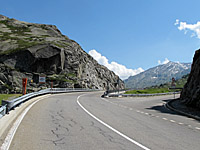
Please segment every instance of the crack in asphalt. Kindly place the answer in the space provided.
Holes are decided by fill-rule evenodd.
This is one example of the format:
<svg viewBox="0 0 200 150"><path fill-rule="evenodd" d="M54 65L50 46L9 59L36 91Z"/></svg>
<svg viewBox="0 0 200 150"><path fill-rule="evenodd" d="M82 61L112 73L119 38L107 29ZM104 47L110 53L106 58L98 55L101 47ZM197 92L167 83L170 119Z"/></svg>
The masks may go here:
<svg viewBox="0 0 200 150"><path fill-rule="evenodd" d="M63 113L63 112L62 108L61 110L56 112L57 113L51 112L50 112L51 114L50 115L52 122L55 126L54 129L51 130L51 132L54 136L55 134L56 140L45 140L48 141L52 142L55 146L61 145L59 144L64 144L66 143L62 140L64 140L66 135L64 134L66 133L60 134L59 131L63 131L63 128L66 132L70 132L69 131L68 127L63 126L61 123L61 121L65 119L65 118L62 113Z"/></svg>
<svg viewBox="0 0 200 150"><path fill-rule="evenodd" d="M63 141L68 134L69 136L70 130L70 128L72 128L79 124L72 118L67 118L63 115L63 111L62 109L60 110L55 112L51 111L50 114L51 119L52 123L56 126L52 129L51 128L51 132L56 138L56 140L45 140L48 141L52 142L55 146L57 146L61 144L65 144L65 142ZM81 131L85 129L83 126L80 126L79 131ZM68 125L64 126L66 125L62 124L63 120L65 123L68 122Z"/></svg>
<svg viewBox="0 0 200 150"><path fill-rule="evenodd" d="M72 119L70 121L74 123L75 126L77 123L77 122Z"/></svg>
<svg viewBox="0 0 200 150"><path fill-rule="evenodd" d="M82 126L80 126L80 130L78 131L80 131L84 130L84 127Z"/></svg>
<svg viewBox="0 0 200 150"><path fill-rule="evenodd" d="M59 112L57 112L57 115L63 119L65 119L65 117L60 113L64 112L62 110Z"/></svg>
<svg viewBox="0 0 200 150"><path fill-rule="evenodd" d="M107 132L101 129L100 127L94 125L96 124L92 121L91 122L91 126L97 129L101 135L107 139L109 139L107 140L113 143L118 144L119 144L120 149L124 150L123 147L125 147L125 144L122 143L118 141L114 141L117 139L115 138L107 133Z"/></svg>
<svg viewBox="0 0 200 150"><path fill-rule="evenodd" d="M59 143L57 142L61 142L64 138L65 140L64 136L63 138L56 140L52 141L56 147L58 144L65 144L65 142Z"/></svg>
<svg viewBox="0 0 200 150"><path fill-rule="evenodd" d="M70 130L66 127L59 124L58 125L59 128L64 128L68 133L69 131Z"/></svg>

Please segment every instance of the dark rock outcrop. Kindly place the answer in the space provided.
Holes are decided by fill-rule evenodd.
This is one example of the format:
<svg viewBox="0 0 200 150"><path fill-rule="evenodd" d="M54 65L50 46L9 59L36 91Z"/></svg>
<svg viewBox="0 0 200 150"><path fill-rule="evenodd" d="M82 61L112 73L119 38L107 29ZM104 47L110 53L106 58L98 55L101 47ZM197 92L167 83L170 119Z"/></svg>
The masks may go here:
<svg viewBox="0 0 200 150"><path fill-rule="evenodd" d="M82 88L103 89L107 88L111 89L115 89L119 77L105 67L101 65L82 49L78 43L70 39L66 36L61 34L57 27L52 25L38 24L29 23L7 18L7 17L0 15L0 89L1 93L6 91L7 92L13 91L15 92L21 90L22 78L24 77L28 78L28 87L31 92L31 90L35 91L37 87L41 86L45 87L49 87L52 80L54 83L54 87ZM41 75L45 75L47 80L47 84L43 85L38 84L38 77ZM120 80L120 88L124 88L124 84L122 80Z"/></svg>
<svg viewBox="0 0 200 150"><path fill-rule="evenodd" d="M180 98L182 102L186 105L194 107L200 108L200 50L197 50L193 59L193 61L191 71L186 84L185 85L183 90L182 90Z"/></svg>

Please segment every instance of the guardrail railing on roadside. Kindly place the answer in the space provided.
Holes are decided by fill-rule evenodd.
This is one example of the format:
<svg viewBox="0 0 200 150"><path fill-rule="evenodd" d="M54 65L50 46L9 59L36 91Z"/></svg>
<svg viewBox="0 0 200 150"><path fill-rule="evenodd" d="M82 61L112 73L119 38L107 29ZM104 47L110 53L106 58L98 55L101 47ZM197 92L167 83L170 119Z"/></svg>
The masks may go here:
<svg viewBox="0 0 200 150"><path fill-rule="evenodd" d="M0 118L4 116L6 113L6 105L5 105L1 107L0 108Z"/></svg>
<svg viewBox="0 0 200 150"><path fill-rule="evenodd" d="M99 90L92 89L88 89L72 88L47 88L49 89L45 89L40 91L27 94L17 98L10 101L8 101L2 100L2 107L0 107L0 118L10 111L10 110L24 102L28 100L37 96L40 96L46 94L54 94L59 93L76 92L82 92L97 91Z"/></svg>
<svg viewBox="0 0 200 150"><path fill-rule="evenodd" d="M124 94L110 93L103 93L105 94L101 96L103 97L142 97L153 96L168 95L174 94L178 94L181 92L169 92L167 93L162 93L148 94Z"/></svg>

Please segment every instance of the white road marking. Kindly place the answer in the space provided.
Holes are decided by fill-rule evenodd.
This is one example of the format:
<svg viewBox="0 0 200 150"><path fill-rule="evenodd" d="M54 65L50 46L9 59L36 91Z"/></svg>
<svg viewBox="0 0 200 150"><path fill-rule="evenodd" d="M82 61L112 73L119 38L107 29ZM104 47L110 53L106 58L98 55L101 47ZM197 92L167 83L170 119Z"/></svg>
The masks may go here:
<svg viewBox="0 0 200 150"><path fill-rule="evenodd" d="M171 120L169 121L173 123L177 121Z"/></svg>
<svg viewBox="0 0 200 150"><path fill-rule="evenodd" d="M161 118L164 120L169 120L166 118Z"/></svg>
<svg viewBox="0 0 200 150"><path fill-rule="evenodd" d="M195 129L200 130L200 128L199 127L195 127Z"/></svg>
<svg viewBox="0 0 200 150"><path fill-rule="evenodd" d="M161 116L155 116L155 115L140 111L141 110L136 110L137 113L139 113L147 115L152 115L150 116L158 118ZM129 108L129 110L134 110L132 109L133 108L127 107L123 105L118 104L118 106L125 108ZM176 122L175 120L170 120L166 118L162 118L162 119L167 121L168 120L173 123L177 123ZM180 122L176 124L183 125L185 124L181 122ZM160 103L157 105L162 105L166 103ZM195 129L200 130L199 126L198 128L197 126ZM187 125L189 127L193 127L191 125ZM194 120L195 119L189 118L190 120ZM108 100L103 99L106 101ZM115 104L114 102L113 104Z"/></svg>
<svg viewBox="0 0 200 150"><path fill-rule="evenodd" d="M37 100L27 107L23 112L18 118L15 122L12 127L9 131L8 134L5 139L4 142L1 147L1 150L9 150L11 143L18 128L23 119L32 106L38 102L39 101L43 99L49 97L47 96L42 98L41 98Z"/></svg>
<svg viewBox="0 0 200 150"><path fill-rule="evenodd" d="M150 150L150 149L141 144L127 136L114 128L104 122L95 116L91 113L85 108L83 107L79 101L79 98L84 95L81 95L77 97L77 102L80 107L90 116L94 119L96 120L105 126L110 129L114 132L121 136L127 140L140 147L145 150Z"/></svg>

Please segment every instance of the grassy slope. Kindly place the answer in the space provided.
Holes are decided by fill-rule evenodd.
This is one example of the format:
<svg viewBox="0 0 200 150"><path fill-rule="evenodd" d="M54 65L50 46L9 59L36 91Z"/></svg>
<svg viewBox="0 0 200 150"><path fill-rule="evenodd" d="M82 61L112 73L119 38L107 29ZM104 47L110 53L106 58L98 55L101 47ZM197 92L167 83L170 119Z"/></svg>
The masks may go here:
<svg viewBox="0 0 200 150"><path fill-rule="evenodd" d="M147 88L149 89L139 90L134 90L128 91L124 94L149 94L160 93L164 93L173 92L173 90L169 90L168 88Z"/></svg>
<svg viewBox="0 0 200 150"><path fill-rule="evenodd" d="M3 99L4 100L12 100L10 99L16 98L22 95L23 94L0 94L0 106Z"/></svg>

